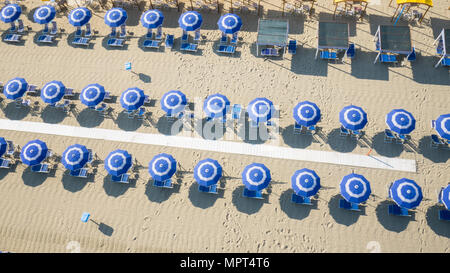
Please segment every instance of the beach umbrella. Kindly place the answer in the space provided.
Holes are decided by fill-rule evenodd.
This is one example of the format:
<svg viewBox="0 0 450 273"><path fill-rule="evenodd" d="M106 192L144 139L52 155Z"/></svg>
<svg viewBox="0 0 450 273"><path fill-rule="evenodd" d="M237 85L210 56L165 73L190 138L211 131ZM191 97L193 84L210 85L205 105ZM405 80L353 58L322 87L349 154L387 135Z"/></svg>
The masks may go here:
<svg viewBox="0 0 450 273"><path fill-rule="evenodd" d="M371 190L369 181L363 176L358 174L351 174L344 176L340 184L341 195L343 196L346 201L353 203L361 203L367 200L371 194Z"/></svg>
<svg viewBox="0 0 450 273"><path fill-rule="evenodd" d="M345 107L340 111L339 118L341 123L346 129L353 130L361 130L367 123L367 115L365 111L360 107L352 105L350 105Z"/></svg>
<svg viewBox="0 0 450 273"><path fill-rule="evenodd" d="M207 97L207 98L204 102L203 109L206 115L211 118L221 117L225 116L227 112L230 105L230 103L226 96L225 96L221 94L215 94Z"/></svg>
<svg viewBox="0 0 450 273"><path fill-rule="evenodd" d="M195 166L194 171L194 178L197 182L199 184L202 186L208 187L217 183L221 177L222 175L222 167L218 162L218 161L208 158L203 160L202 160Z"/></svg>
<svg viewBox="0 0 450 273"><path fill-rule="evenodd" d="M22 148L20 156L21 160L23 163L31 166L39 164L47 157L48 148L45 142L42 141L38 139L30 141Z"/></svg>
<svg viewBox="0 0 450 273"><path fill-rule="evenodd" d="M145 99L145 95L143 90L136 87L131 87L133 88L129 88L122 93L120 98L120 102L122 106L122 107L128 111L136 110L140 108L144 103Z"/></svg>
<svg viewBox="0 0 450 273"><path fill-rule="evenodd" d="M319 121L321 117L321 113L319 107L314 103L308 101L304 101L299 103L294 107L293 112L293 116L296 122L300 125L307 127L314 125Z"/></svg>
<svg viewBox="0 0 450 273"><path fill-rule="evenodd" d="M445 205L446 209L450 210L450 184L449 184L442 190L440 198L441 199L443 204Z"/></svg>
<svg viewBox="0 0 450 273"><path fill-rule="evenodd" d="M84 7L79 7L74 9L70 12L68 17L69 21L70 24L76 27L80 27L88 23L92 16L91 12L88 8Z"/></svg>
<svg viewBox="0 0 450 273"><path fill-rule="evenodd" d="M399 134L408 134L414 130L416 121L411 113L405 110L401 109L395 109L391 111L386 115L386 123L392 131L393 131Z"/></svg>
<svg viewBox="0 0 450 273"><path fill-rule="evenodd" d="M156 9L152 9L154 10L149 10L142 14L140 20L143 27L151 29L156 28L157 28L162 25L164 18L164 16L162 12Z"/></svg>
<svg viewBox="0 0 450 273"><path fill-rule="evenodd" d="M62 160L62 163L67 169L72 170L76 170L81 168L88 162L89 158L89 152L87 148L83 145L77 144L69 146L69 147L63 152L61 162Z"/></svg>
<svg viewBox="0 0 450 273"><path fill-rule="evenodd" d="M7 98L13 100L17 99L23 96L27 90L28 88L28 84L24 78L17 77L8 81L4 88L3 92L6 97Z"/></svg>
<svg viewBox="0 0 450 273"><path fill-rule="evenodd" d="M58 81L53 81L46 83L42 89L41 90L41 99L46 103L53 104L61 100L63 97L65 93L65 89L66 89L62 82Z"/></svg>
<svg viewBox="0 0 450 273"><path fill-rule="evenodd" d="M171 115L176 114L183 111L187 103L187 99L185 95L180 91L176 90L172 90L164 94L161 100L161 104L162 110L164 110L167 114Z"/></svg>
<svg viewBox="0 0 450 273"><path fill-rule="evenodd" d="M390 196L397 205L404 208L411 209L417 207L420 203L423 197L421 189L419 185L415 181L405 178L397 180L391 185L390 192Z"/></svg>
<svg viewBox="0 0 450 273"><path fill-rule="evenodd" d="M223 15L219 18L218 25L220 30L226 34L231 34L235 33L239 31L242 25L242 21L240 17L238 15L229 13Z"/></svg>
<svg viewBox="0 0 450 273"><path fill-rule="evenodd" d="M112 27L118 27L122 25L126 22L127 18L127 13L124 9L120 8L113 8L109 10L108 10L105 15L104 18L105 23L109 26Z"/></svg>
<svg viewBox="0 0 450 273"><path fill-rule="evenodd" d="M181 28L186 31L194 31L200 28L202 23L202 18L201 14L195 11L188 11L180 15L178 22Z"/></svg>
<svg viewBox="0 0 450 273"><path fill-rule="evenodd" d="M253 163L246 166L243 171L242 176L243 183L248 190L254 191L258 191L263 189L267 187L271 180L270 170L264 165L259 163Z"/></svg>
<svg viewBox="0 0 450 273"><path fill-rule="evenodd" d="M36 9L36 10L33 17L35 22L41 24L47 24L51 22L55 17L56 13L56 9L53 6L49 5L43 5Z"/></svg>
<svg viewBox="0 0 450 273"><path fill-rule="evenodd" d="M104 166L108 173L114 176L119 176L126 173L130 168L132 165L132 157L127 151L118 149L113 151L106 157L105 162L105 166Z"/></svg>
<svg viewBox="0 0 450 273"><path fill-rule="evenodd" d="M267 121L271 119L273 108L273 103L269 100L265 98L256 98L250 102L247 108L247 111L249 115L250 119L258 123Z"/></svg>
<svg viewBox="0 0 450 273"><path fill-rule="evenodd" d="M89 107L93 107L97 105L102 102L105 97L106 91L105 93L105 89L102 85L98 84L90 84L83 88L80 95L80 99L82 103Z"/></svg>
<svg viewBox="0 0 450 273"><path fill-rule="evenodd" d="M149 172L152 177L155 181L164 181L171 178L175 173L176 171L177 163L175 159L170 155L165 153L161 153L153 157L153 158L149 163Z"/></svg>
<svg viewBox="0 0 450 273"><path fill-rule="evenodd" d="M440 136L445 139L450 140L450 114L443 114L445 115L440 115L435 122L435 129Z"/></svg>
<svg viewBox="0 0 450 273"><path fill-rule="evenodd" d="M7 141L4 139L6 138L0 137L0 157L4 155L6 153L8 146Z"/></svg>
<svg viewBox="0 0 450 273"><path fill-rule="evenodd" d="M295 172L291 178L291 184L294 191L296 195L302 196L304 197L308 197L312 196L316 194L320 188L320 179L316 172L307 168L303 168Z"/></svg>
<svg viewBox="0 0 450 273"><path fill-rule="evenodd" d="M15 4L9 4L7 5L1 9L0 16L0 20L1 20L6 23L10 23L15 21L20 17L21 13L21 8L19 5Z"/></svg>

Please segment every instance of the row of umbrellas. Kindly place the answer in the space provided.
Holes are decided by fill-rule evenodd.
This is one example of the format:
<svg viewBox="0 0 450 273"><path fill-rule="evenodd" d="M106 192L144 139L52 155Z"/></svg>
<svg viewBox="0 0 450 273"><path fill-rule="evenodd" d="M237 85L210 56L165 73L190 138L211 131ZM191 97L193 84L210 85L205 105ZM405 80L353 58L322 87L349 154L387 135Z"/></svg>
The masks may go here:
<svg viewBox="0 0 450 273"><path fill-rule="evenodd" d="M390 188L390 196L401 208L413 209L419 205L423 197L420 186L415 181L405 178L394 181ZM363 203L371 196L371 188L369 182L363 175L353 173L343 177L340 186L341 196L350 203ZM305 197L310 197L316 195L321 187L320 178L314 170L303 168L295 172L291 178L291 185L295 194ZM242 182L248 190L257 191L265 189L271 181L271 171L262 163L253 163L246 166L242 173ZM198 162L194 169L194 178L201 186L209 187L219 182L223 172L222 167L217 160L208 158ZM163 181L169 179L177 172L177 162L170 154L162 153L153 157L148 166L149 173L155 181ZM113 176L119 176L128 172L133 163L132 157L127 151L118 149L109 153L104 162L106 171ZM62 154L62 163L68 170L76 170L84 167L89 159L89 151L84 145L76 144L68 147ZM23 163L31 166L39 164L45 160L47 156L48 148L45 142L37 139L29 142L23 147L20 156ZM450 185L443 190L441 198L446 207L450 210ZM6 152L7 144L5 138L0 138L0 157Z"/></svg>
<svg viewBox="0 0 450 273"><path fill-rule="evenodd" d="M203 20L201 14L195 11L189 11L182 14L179 19L179 24L182 29L186 31L195 31L201 27ZM242 23L241 18L235 14L226 14L221 16L218 22L219 29L226 34L232 34L240 30ZM92 12L87 7L79 7L72 10L68 15L69 23L76 27L80 27L88 23L92 16ZM118 27L126 23L128 16L125 10L121 8L112 8L105 13L104 20L109 27ZM164 17L163 13L157 9L153 9L143 13L140 21L143 26L150 29L159 27L163 24ZM56 10L52 5L43 5L36 9L33 17L35 22L41 24L48 24L55 18ZM2 8L0 15L0 19L7 24L15 21L20 17L22 11L20 6L16 4L9 4Z"/></svg>

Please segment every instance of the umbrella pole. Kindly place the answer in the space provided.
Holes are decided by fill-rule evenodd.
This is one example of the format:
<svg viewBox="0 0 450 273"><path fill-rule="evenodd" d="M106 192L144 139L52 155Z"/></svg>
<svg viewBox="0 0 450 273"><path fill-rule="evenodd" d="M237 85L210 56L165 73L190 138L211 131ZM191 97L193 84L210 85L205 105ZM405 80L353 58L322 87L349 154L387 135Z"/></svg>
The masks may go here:
<svg viewBox="0 0 450 273"><path fill-rule="evenodd" d="M234 1L230 0L231 5L230 3L230 10L232 14L233 12L233 2Z"/></svg>
<svg viewBox="0 0 450 273"><path fill-rule="evenodd" d="M283 0L282 5L282 15L284 18L284 12L285 4L285 0Z"/></svg>
<svg viewBox="0 0 450 273"><path fill-rule="evenodd" d="M220 13L219 4L219 0L216 1L217 5L217 12Z"/></svg>
<svg viewBox="0 0 450 273"><path fill-rule="evenodd" d="M392 0L390 0L389 5L387 6L391 7Z"/></svg>
<svg viewBox="0 0 450 273"><path fill-rule="evenodd" d="M258 17L260 14L260 0L258 0L258 4L257 13Z"/></svg>
<svg viewBox="0 0 450 273"><path fill-rule="evenodd" d="M337 5L338 5L336 2L333 16L333 19L335 19L336 9L337 11Z"/></svg>
<svg viewBox="0 0 450 273"><path fill-rule="evenodd" d="M193 8L192 0L190 0L191 8L191 10L195 10Z"/></svg>
<svg viewBox="0 0 450 273"><path fill-rule="evenodd" d="M398 5L395 11L393 17L392 15L391 22L392 22L398 10L399 6L400 5Z"/></svg>
<svg viewBox="0 0 450 273"><path fill-rule="evenodd" d="M177 11L179 12L180 11L179 8L179 2L180 1L176 0L177 6Z"/></svg>
<svg viewBox="0 0 450 273"><path fill-rule="evenodd" d="M152 2L152 0L150 0L150 3L151 9L154 9Z"/></svg>
<svg viewBox="0 0 450 273"><path fill-rule="evenodd" d="M422 16L419 21L419 23L421 23L426 14L430 8L430 6L428 6L427 10L425 12Z"/></svg>

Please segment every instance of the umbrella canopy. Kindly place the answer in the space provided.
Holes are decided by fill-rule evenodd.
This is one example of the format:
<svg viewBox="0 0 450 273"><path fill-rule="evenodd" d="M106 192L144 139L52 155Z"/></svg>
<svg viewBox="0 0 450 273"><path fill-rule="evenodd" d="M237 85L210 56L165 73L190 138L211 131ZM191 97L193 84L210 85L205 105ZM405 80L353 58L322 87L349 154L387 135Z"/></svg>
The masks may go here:
<svg viewBox="0 0 450 273"><path fill-rule="evenodd" d="M344 176L340 184L341 195L349 202L356 203L361 203L367 200L371 194L371 190L369 181L363 176L358 174L350 174L345 176Z"/></svg>
<svg viewBox="0 0 450 273"><path fill-rule="evenodd" d="M440 198L441 198L443 204L445 205L446 209L450 210L450 184L442 190Z"/></svg>
<svg viewBox="0 0 450 273"><path fill-rule="evenodd" d="M81 102L87 106L89 107L93 107L97 105L102 102L105 97L105 93L106 95L105 89L102 85L98 84L90 84L83 88L83 89L80 95Z"/></svg>
<svg viewBox="0 0 450 273"><path fill-rule="evenodd" d="M270 120L272 115L273 109L273 103L269 100L265 98L256 98L250 102L247 108L247 112L248 112L250 118L254 121L258 123L260 122L264 122Z"/></svg>
<svg viewBox="0 0 450 273"><path fill-rule="evenodd" d="M218 162L218 161L208 158L203 160L202 160L195 166L194 171L194 179L202 186L208 187L217 183L221 177L222 175L222 167Z"/></svg>
<svg viewBox="0 0 450 273"><path fill-rule="evenodd" d="M222 15L219 19L218 24L220 30L226 34L232 34L239 31L242 25L242 21L240 17L238 15L234 14L228 14L230 13Z"/></svg>
<svg viewBox="0 0 450 273"><path fill-rule="evenodd" d="M92 16L92 14L90 10L88 8L84 7L78 7L80 8L76 8L71 11L68 17L69 21L70 24L76 27L80 27L88 23Z"/></svg>
<svg viewBox="0 0 450 273"><path fill-rule="evenodd" d="M395 109L393 110L387 114L386 119L386 123L392 131L393 131L399 134L408 134L412 132L415 128L415 125L416 121L410 112L407 111L402 109Z"/></svg>
<svg viewBox="0 0 450 273"><path fill-rule="evenodd" d="M143 106L145 99L145 95L143 90L136 87L131 87L133 88L129 88L122 93L120 98L120 102L123 108L129 111L136 110Z"/></svg>
<svg viewBox="0 0 450 273"><path fill-rule="evenodd" d="M293 116L296 122L300 125L307 127L314 125L319 121L321 117L321 113L319 107L314 103L308 101L304 101L299 103L294 107L293 112Z"/></svg>
<svg viewBox="0 0 450 273"><path fill-rule="evenodd" d="M19 5L15 4L9 4L2 8L2 9L0 13L0 20L1 20L6 23L10 23L15 21L20 17L21 13L21 8Z"/></svg>
<svg viewBox="0 0 450 273"><path fill-rule="evenodd" d="M132 157L127 151L118 149L118 150L113 151L106 157L105 162L105 168L109 174L113 175L114 176L119 176L126 173L130 168L132 165Z"/></svg>
<svg viewBox="0 0 450 273"><path fill-rule="evenodd" d="M423 197L421 189L419 185L415 181L403 178L398 180L393 183L390 189L390 196L398 206L409 209L413 209L419 205Z"/></svg>
<svg viewBox="0 0 450 273"><path fill-rule="evenodd" d="M0 138L0 157L4 155L6 153L8 146L7 142L6 142L5 138L1 137Z"/></svg>
<svg viewBox="0 0 450 273"><path fill-rule="evenodd" d="M367 115L365 111L360 107L352 105L343 108L340 113L339 116L341 124L347 129L352 130L360 130L364 128L364 127L367 123Z"/></svg>
<svg viewBox="0 0 450 273"><path fill-rule="evenodd" d="M193 11L188 11L180 15L178 22L181 28L186 31L194 31L200 28L202 23L202 17L199 12Z"/></svg>
<svg viewBox="0 0 450 273"><path fill-rule="evenodd" d="M225 116L229 108L230 103L226 96L225 96L221 94L215 94L207 97L207 98L204 102L203 109L205 113L208 117L213 118L221 117Z"/></svg>
<svg viewBox="0 0 450 273"><path fill-rule="evenodd" d="M264 165L259 163L253 163L246 166L243 171L242 176L243 183L248 190L254 191L258 191L263 189L267 187L271 180L270 170Z"/></svg>
<svg viewBox="0 0 450 273"><path fill-rule="evenodd" d="M127 13L124 9L120 8L113 8L109 10L108 10L104 17L104 20L107 25L111 27L118 27L122 25L126 22L127 18Z"/></svg>
<svg viewBox="0 0 450 273"><path fill-rule="evenodd" d="M140 20L142 25L146 28L152 29L153 28L157 28L162 25L164 18L164 16L162 12L156 9L152 10L149 10L142 14L141 18Z"/></svg>
<svg viewBox="0 0 450 273"><path fill-rule="evenodd" d="M39 164L47 157L48 148L45 142L42 141L38 139L30 141L22 148L20 156L23 163L31 166Z"/></svg>
<svg viewBox="0 0 450 273"><path fill-rule="evenodd" d="M295 172L291 178L291 184L294 191L298 196L308 197L312 196L316 194L320 188L320 179L316 172L307 168L303 168Z"/></svg>
<svg viewBox="0 0 450 273"><path fill-rule="evenodd" d="M450 114L446 114L438 117L435 123L435 129L440 136L445 139L450 140Z"/></svg>
<svg viewBox="0 0 450 273"><path fill-rule="evenodd" d="M165 153L161 153L153 157L153 158L149 163L149 172L153 179L157 181L163 181L169 179L174 175L176 171L177 163L175 159L170 155Z"/></svg>
<svg viewBox="0 0 450 273"><path fill-rule="evenodd" d="M77 144L69 146L64 152L63 151L61 162L62 160L62 163L67 169L72 170L76 170L82 168L88 162L89 158L89 152L87 148L83 145Z"/></svg>
<svg viewBox="0 0 450 273"><path fill-rule="evenodd" d="M6 97L7 98L13 100L17 99L23 96L27 90L28 86L28 84L24 78L17 77L8 81L4 88L3 92Z"/></svg>
<svg viewBox="0 0 450 273"><path fill-rule="evenodd" d="M43 5L36 9L36 10L33 17L35 22L41 24L47 24L51 22L55 17L56 13L56 9L53 6L49 5Z"/></svg>
<svg viewBox="0 0 450 273"><path fill-rule="evenodd" d="M176 90L172 90L164 94L161 100L161 106L164 111L168 114L171 115L176 114L183 111L187 103L187 99L185 95L180 91Z"/></svg>
<svg viewBox="0 0 450 273"><path fill-rule="evenodd" d="M54 104L62 99L65 93L65 87L62 82L58 81L52 81L47 83L46 83L42 89L41 90L41 99L45 102L50 104Z"/></svg>

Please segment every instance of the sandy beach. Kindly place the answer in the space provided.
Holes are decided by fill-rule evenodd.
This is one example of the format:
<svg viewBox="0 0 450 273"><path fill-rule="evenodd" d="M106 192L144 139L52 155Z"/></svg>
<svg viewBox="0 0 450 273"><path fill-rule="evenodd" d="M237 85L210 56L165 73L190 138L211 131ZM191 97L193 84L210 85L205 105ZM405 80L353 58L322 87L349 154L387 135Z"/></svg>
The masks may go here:
<svg viewBox="0 0 450 273"><path fill-rule="evenodd" d="M349 22L350 41L356 44L356 58L339 63L315 60L318 20L332 20L334 6L331 0L316 2L314 15L310 17L288 14L282 17L278 1L262 2L264 18L282 18L289 20L289 38L298 40L297 54L271 59L256 56L258 16L254 13L235 11L243 20L237 51L232 57L217 52L220 36L216 20L229 9L229 3L224 4L221 11L201 12L203 19L199 51L194 54L179 52L181 31L177 22L182 11L164 9L163 34L175 34L174 49L146 50L142 46L146 30L139 21L142 12L149 9L149 2L141 2L140 9L129 7L127 25L128 36L123 49L110 49L106 45L110 29L104 22L105 9L93 10L91 24L95 34L88 49L71 44L76 29L68 23L67 12L59 12L55 19L61 31L54 45L40 45L36 41L43 26L33 22L33 11L44 2L33 0L20 3L27 6L20 17L31 29L20 44L0 43L0 81L4 83L15 77L22 77L39 88L49 81L59 80L79 94L87 84L99 83L115 96L110 117L103 118L76 99L74 111L67 114L44 104L39 96L29 98L40 103L36 109L16 109L13 101L4 99L1 106L0 119L25 121L166 135L172 133L159 100L168 90L181 90L195 106L196 114L201 113L202 102L208 95L219 93L226 95L232 104L238 103L245 106L254 98L265 97L272 101L279 113L274 119L279 128L275 144L282 147L407 159L416 161L416 172L408 172L301 161L214 152L126 142L30 133L17 130L0 130L0 136L22 146L32 139L42 139L59 157L69 145L78 143L92 149L98 157L87 180L70 177L61 162L47 175L33 173L19 158L13 169L0 171L0 251L21 252L71 252L73 244L79 245L81 252L426 252L450 252L450 223L438 220L437 190L450 182L450 150L430 148L431 120L450 112L450 77L448 68L432 68L438 60L433 42L443 27L450 28L450 12L447 1L435 1L421 25L410 25L412 41L418 55L415 62L397 66L373 63L375 56L373 37L379 24L389 24L395 8L386 0L370 4L362 21L338 18L338 22ZM422 188L424 199L408 219L388 215L387 184L404 177L415 180ZM364 175L371 182L372 194L359 214L338 208L340 196L339 184L343 176L353 172ZM417 121L409 145L384 144L385 117L388 112L398 107L410 111ZM290 203L292 173L301 168L314 169L320 177L322 186L311 208ZM181 167L173 190L153 187L147 165L153 156L162 152L172 154ZM218 196L199 193L192 172L198 161L208 157L218 160L227 176L221 182ZM263 201L244 198L241 174L245 166L254 162L263 163L270 169L272 178ZM320 135L294 135L292 109L302 100L314 101L321 109ZM339 111L349 104L361 106L369 116L363 140L345 139L339 136ZM126 149L138 163L131 173L131 184L112 183L102 162L115 149ZM153 101L146 109L151 112L150 121L130 120L122 110L119 100L120 94L129 87L140 87ZM228 141L267 145L266 141L249 139L248 133L231 131ZM82 223L79 218L86 210L95 222ZM124 71L125 62L132 62L132 71ZM1 23L2 38L10 24ZM191 137L202 137L195 129Z"/></svg>

